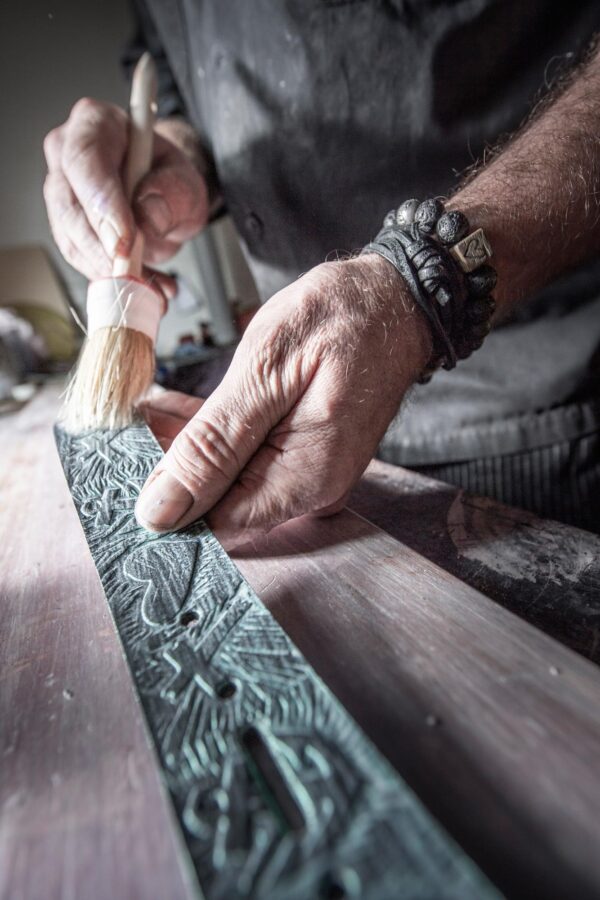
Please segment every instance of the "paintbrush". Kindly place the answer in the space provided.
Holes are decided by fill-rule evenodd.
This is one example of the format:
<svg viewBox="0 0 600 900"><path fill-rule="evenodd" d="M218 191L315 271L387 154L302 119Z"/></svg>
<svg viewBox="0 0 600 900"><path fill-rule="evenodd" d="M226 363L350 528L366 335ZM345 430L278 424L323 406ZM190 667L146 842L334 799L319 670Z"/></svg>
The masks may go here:
<svg viewBox="0 0 600 900"><path fill-rule="evenodd" d="M114 429L131 423L136 403L146 392L154 379L155 359L154 349L160 320L166 309L166 302L161 292L142 280L143 234L138 228L129 258L116 257L113 263L112 276L91 282L88 289L87 302L87 336L67 391L62 418L67 429L74 432L103 428ZM128 147L124 164L124 186L127 198L131 202L135 189L151 166L157 86L157 77L155 65L149 53L145 53L136 65L132 80Z"/></svg>

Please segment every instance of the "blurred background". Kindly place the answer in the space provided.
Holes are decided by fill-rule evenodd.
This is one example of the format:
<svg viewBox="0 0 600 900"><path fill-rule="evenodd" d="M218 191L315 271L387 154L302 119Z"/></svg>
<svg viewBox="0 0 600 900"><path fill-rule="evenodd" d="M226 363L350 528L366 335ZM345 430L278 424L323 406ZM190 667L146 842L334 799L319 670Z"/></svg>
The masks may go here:
<svg viewBox="0 0 600 900"><path fill-rule="evenodd" d="M72 305L83 318L87 281L60 256L50 233L42 192L46 168L42 146L46 133L65 120L77 98L88 96L127 105L128 85L120 64L123 47L135 28L128 0L27 0L3 3L0 15L0 64L2 75L0 104L3 140L0 144L0 409L22 403L34 388L36 378L69 368L83 335L68 307ZM259 301L230 219L223 216L203 235L192 241L165 267L180 278L180 292L162 325L158 347L159 371L166 379L173 370L215 354L215 348L232 345L249 312Z"/></svg>

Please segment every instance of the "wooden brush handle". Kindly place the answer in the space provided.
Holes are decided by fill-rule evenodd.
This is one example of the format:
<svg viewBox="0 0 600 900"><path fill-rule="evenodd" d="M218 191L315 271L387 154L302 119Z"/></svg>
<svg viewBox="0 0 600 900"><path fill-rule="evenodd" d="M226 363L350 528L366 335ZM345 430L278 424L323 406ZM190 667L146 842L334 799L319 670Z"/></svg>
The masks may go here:
<svg viewBox="0 0 600 900"><path fill-rule="evenodd" d="M131 202L135 190L140 181L150 170L153 150L153 128L155 119L157 88L158 84L156 69L152 56L147 52L142 55L135 68L132 81L129 111L130 117L129 140L124 169L124 182L127 199ZM129 258L116 257L113 266L113 275L117 277L125 275L140 277L142 270L143 244L143 235L138 229Z"/></svg>

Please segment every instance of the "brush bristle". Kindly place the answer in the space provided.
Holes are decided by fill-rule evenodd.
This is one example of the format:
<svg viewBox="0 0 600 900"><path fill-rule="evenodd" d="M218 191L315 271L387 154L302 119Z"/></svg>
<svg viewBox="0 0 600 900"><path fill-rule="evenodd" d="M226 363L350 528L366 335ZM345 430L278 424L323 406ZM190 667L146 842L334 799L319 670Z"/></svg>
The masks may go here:
<svg viewBox="0 0 600 900"><path fill-rule="evenodd" d="M136 402L144 395L153 382L155 362L153 344L148 336L136 330L125 328L106 327L98 329L85 342L66 393L61 420L67 430L75 433L99 429L115 429L127 426L133 421Z"/></svg>

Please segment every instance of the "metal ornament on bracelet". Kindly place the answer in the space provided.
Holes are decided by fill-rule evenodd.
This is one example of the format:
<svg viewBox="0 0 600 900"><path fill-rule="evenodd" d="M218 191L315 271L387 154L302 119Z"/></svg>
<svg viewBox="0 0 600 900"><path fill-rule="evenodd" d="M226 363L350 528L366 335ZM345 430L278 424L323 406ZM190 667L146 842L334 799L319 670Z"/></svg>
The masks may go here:
<svg viewBox="0 0 600 900"><path fill-rule="evenodd" d="M375 252L387 259L403 276L417 304L428 320L434 343L433 353L419 381L427 382L439 367L451 370L459 359L464 359L480 347L490 330L495 304L491 295L496 283L496 271L487 262L493 253L482 228L469 233L469 222L461 211L445 211L443 202L434 198L423 201L410 199L384 217L383 227L375 239L363 249L362 254Z"/></svg>

